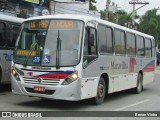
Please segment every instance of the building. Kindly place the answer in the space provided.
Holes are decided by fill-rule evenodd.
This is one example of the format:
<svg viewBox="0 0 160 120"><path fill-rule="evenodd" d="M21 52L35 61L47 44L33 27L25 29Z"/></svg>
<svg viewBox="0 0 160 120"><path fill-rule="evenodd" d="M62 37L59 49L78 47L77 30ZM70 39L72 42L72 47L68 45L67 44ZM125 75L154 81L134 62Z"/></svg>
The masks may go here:
<svg viewBox="0 0 160 120"><path fill-rule="evenodd" d="M100 18L100 13L97 11L93 11L89 10L89 0L55 0L53 5L50 1L51 0L47 0L43 1L43 0L41 1L42 7L35 8L35 13L34 16L42 15L44 13L42 13L44 10L46 11L48 10L50 13L55 14L79 14L88 15ZM49 9L46 10L46 8L51 8ZM36 11L39 11L38 14ZM47 12L45 12L47 13L49 12Z"/></svg>
<svg viewBox="0 0 160 120"><path fill-rule="evenodd" d="M5 1L7 2L5 10L4 8L0 8L0 14L5 14L13 16L21 17L26 18L30 17L43 15L46 14L51 14L51 10L54 11L54 14L79 14L88 15L100 18L100 13L97 11L90 11L89 8L89 0L56 0L54 1L54 5L50 5L50 0L0 0L1 1Z"/></svg>
<svg viewBox="0 0 160 120"><path fill-rule="evenodd" d="M1 1L5 2L5 7L1 8L0 6L0 14L6 14L12 16L24 17L24 18L28 17L33 16L34 12L34 8L40 5L38 4L40 3L28 2L29 0L0 0L0 4L2 3ZM32 1L34 0L31 0Z"/></svg>

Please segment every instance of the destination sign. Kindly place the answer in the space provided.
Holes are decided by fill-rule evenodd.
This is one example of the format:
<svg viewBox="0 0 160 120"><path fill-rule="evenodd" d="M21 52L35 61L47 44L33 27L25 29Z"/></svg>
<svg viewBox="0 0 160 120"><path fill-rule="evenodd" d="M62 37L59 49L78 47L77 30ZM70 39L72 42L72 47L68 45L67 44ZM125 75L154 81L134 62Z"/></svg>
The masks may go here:
<svg viewBox="0 0 160 120"><path fill-rule="evenodd" d="M31 51L25 50L17 50L16 54L19 55L26 56L30 55L31 56L35 56L36 55L36 51L32 51L32 53L29 52Z"/></svg>
<svg viewBox="0 0 160 120"><path fill-rule="evenodd" d="M47 29L48 27L48 23L49 25L49 29L67 29L76 28L77 26L77 22L72 20L51 20L49 24L49 21L45 20L46 21L30 21L30 29Z"/></svg>

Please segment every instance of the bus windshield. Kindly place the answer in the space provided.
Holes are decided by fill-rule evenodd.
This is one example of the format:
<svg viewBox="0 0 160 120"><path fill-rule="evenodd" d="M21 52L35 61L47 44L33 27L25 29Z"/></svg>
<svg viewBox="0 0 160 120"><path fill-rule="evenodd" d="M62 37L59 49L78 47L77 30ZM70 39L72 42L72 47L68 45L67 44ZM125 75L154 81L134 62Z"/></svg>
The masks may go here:
<svg viewBox="0 0 160 120"><path fill-rule="evenodd" d="M36 66L36 65L43 66L57 66L55 67L64 66L73 66L79 63L80 57L81 40L82 38L83 23L82 21L70 20L36 20L32 21L27 21L23 23L15 48L13 62L21 64L27 66L27 65Z"/></svg>

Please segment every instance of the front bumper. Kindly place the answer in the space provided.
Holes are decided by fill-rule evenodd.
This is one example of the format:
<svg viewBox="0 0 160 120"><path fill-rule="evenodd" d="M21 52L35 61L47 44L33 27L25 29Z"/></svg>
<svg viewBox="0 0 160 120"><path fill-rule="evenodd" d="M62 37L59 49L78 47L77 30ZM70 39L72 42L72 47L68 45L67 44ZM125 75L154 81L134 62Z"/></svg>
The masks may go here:
<svg viewBox="0 0 160 120"><path fill-rule="evenodd" d="M12 92L15 94L31 96L46 98L51 99L58 99L63 100L76 101L81 100L81 83L80 79L78 79L70 84L68 85L58 85L54 86L50 85L36 84L37 85L33 84L30 84L24 83L22 79L24 78L20 78L21 80L22 81L17 81L13 75L11 75ZM47 89L46 93L35 93L33 90L34 86L45 87L46 91Z"/></svg>

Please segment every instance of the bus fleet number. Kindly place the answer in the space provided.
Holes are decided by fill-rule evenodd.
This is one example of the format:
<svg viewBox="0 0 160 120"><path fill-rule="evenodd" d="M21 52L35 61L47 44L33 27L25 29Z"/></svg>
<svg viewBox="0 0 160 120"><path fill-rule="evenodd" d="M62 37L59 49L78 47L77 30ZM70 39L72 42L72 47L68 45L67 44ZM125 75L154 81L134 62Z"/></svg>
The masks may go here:
<svg viewBox="0 0 160 120"><path fill-rule="evenodd" d="M11 54L3 53L4 56L6 61L12 61L12 58L13 54Z"/></svg>

